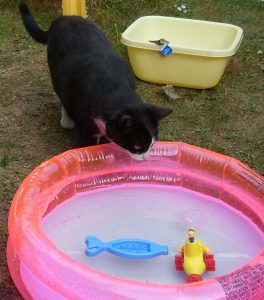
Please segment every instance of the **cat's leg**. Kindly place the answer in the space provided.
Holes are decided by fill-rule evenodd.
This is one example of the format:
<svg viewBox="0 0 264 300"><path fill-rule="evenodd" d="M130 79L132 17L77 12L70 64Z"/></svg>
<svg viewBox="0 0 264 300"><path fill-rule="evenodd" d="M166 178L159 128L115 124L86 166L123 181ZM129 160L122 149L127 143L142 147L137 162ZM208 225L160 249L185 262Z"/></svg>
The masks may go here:
<svg viewBox="0 0 264 300"><path fill-rule="evenodd" d="M93 137L97 140L96 141L97 146L99 144L104 144L109 143L109 141L105 136L100 133L96 134L95 133Z"/></svg>
<svg viewBox="0 0 264 300"><path fill-rule="evenodd" d="M85 124L82 123L82 124L78 122L76 125L78 129L79 135L79 139L80 146L88 146L100 144L104 144L109 142L105 136L100 133L97 126L92 119L88 121L86 120Z"/></svg>
<svg viewBox="0 0 264 300"><path fill-rule="evenodd" d="M79 142L80 146L87 146L96 145L97 143L97 139L98 129L93 120L91 119L89 120L85 120L85 123L81 122L77 122L76 125L78 129L79 135Z"/></svg>
<svg viewBox="0 0 264 300"><path fill-rule="evenodd" d="M66 129L71 129L75 127L75 123L74 122L68 115L63 105L61 107L61 120L60 122L62 127Z"/></svg>

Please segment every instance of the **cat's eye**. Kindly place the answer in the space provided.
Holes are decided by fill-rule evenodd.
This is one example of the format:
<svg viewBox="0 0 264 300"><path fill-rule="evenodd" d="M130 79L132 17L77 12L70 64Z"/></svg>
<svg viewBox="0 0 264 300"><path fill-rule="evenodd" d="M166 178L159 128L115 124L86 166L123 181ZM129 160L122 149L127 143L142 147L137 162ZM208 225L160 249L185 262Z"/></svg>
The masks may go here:
<svg viewBox="0 0 264 300"><path fill-rule="evenodd" d="M136 145L133 147L137 150L140 150L142 147L140 145Z"/></svg>

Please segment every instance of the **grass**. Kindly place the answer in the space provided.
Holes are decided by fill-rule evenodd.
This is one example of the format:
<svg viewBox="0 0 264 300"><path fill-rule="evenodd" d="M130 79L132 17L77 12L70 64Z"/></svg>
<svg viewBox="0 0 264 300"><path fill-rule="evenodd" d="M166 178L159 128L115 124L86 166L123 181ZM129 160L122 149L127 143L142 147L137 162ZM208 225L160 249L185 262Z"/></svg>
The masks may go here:
<svg viewBox="0 0 264 300"><path fill-rule="evenodd" d="M89 0L87 6L89 19L95 22L105 33L117 51L127 58L126 48L120 43L120 35L135 19L145 15L165 15L231 23L242 27L244 31L244 39L237 53L231 60L220 82L215 88L207 90L197 90L174 87L180 98L174 101L168 100L162 91L160 85L137 81L138 94L146 101L173 108L173 114L161 123L161 140L180 140L234 157L260 172L264 172L264 73L264 17L263 19L264 3L257 0L190 0L186 1L170 0L136 0L132 1L118 0ZM0 123L0 176L1 180L0 191L0 299L20 299L18 293L14 287L8 273L5 261L5 250L7 234L7 213L15 191L27 174L36 166L43 161L74 146L74 134L61 128L59 122L60 114L58 101L52 89L47 66L45 47L35 43L25 32L16 9L17 1L0 1ZM44 1L30 0L29 2L36 18L43 28L47 28L54 17L60 15L60 1ZM180 11L176 8L187 3L187 12Z"/></svg>

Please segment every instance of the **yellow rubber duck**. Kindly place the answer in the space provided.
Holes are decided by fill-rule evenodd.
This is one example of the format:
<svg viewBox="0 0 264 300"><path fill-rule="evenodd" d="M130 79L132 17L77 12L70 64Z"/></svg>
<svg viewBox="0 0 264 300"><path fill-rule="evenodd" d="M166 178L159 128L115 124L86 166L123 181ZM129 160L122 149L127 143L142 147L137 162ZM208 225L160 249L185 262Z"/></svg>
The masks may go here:
<svg viewBox="0 0 264 300"><path fill-rule="evenodd" d="M202 280L202 275L206 270L211 271L215 271L215 262L213 254L211 254L211 250L200 241L195 235L195 230L192 226L188 231L189 236L184 245L179 248L178 252L175 257L175 265L177 270L185 271L188 276L187 278L187 282L193 282Z"/></svg>

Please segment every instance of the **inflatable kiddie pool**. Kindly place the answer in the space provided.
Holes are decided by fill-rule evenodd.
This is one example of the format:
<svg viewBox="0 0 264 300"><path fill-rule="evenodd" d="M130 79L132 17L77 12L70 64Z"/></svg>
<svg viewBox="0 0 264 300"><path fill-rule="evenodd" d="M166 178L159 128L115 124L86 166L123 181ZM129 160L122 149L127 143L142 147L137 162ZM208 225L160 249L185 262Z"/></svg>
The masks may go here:
<svg viewBox="0 0 264 300"><path fill-rule="evenodd" d="M9 236L7 248L7 256L10 273L18 289L25 299L138 299L142 300L187 299L264 299L264 178L237 160L183 143L171 142L156 142L148 160L138 161L132 159L114 145L110 144L73 150L61 154L41 164L26 178L19 188L13 200L9 215ZM117 257L105 252L96 257L86 257L84 240L87 235L95 235L106 241L128 237L145 238L161 244L168 245L169 255L146 260L134 260ZM191 225L196 227L199 238L212 249L216 260L216 272L205 273L203 281L187 284L185 274L175 270L174 261L175 253L186 237L187 228Z"/></svg>

